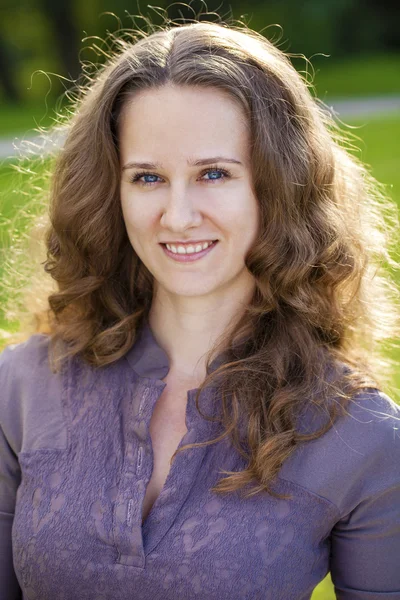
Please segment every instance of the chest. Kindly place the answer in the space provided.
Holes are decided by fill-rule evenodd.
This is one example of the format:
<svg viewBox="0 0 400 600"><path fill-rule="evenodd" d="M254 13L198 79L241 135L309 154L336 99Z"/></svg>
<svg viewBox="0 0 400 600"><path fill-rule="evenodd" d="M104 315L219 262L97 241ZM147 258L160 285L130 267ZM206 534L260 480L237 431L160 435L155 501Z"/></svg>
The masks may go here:
<svg viewBox="0 0 400 600"><path fill-rule="evenodd" d="M149 427L149 432L151 437L153 450L153 471L146 490L143 503L142 522L145 520L164 485L171 467L170 460L181 440L187 431L185 420L187 397L187 391L186 387L175 385L167 385L157 402L153 412Z"/></svg>
<svg viewBox="0 0 400 600"><path fill-rule="evenodd" d="M138 385L134 390L129 379L114 380L114 387L101 380L101 372L92 385L82 385L82 378L64 398L70 431L68 449L47 448L19 455L22 478L18 491L13 522L12 544L15 569L26 596L33 600L76 599L77 588L82 600L97 597L126 600L128 590L134 590L136 600L190 598L201 600L273 600L285 598L306 598L328 570L329 552L329 532L337 518L337 509L331 502L285 480L279 480L278 493L291 494L292 500L280 500L261 494L244 500L238 493L218 496L210 491L221 477L221 470L237 472L245 468L245 460L226 443L198 448L194 451L178 454L171 468L169 461L186 430L185 414L190 431L201 431L203 423L193 408L194 395L189 393L189 405L186 410L187 390L196 387L192 384L180 389L167 384L161 392L159 386ZM150 459L150 434L155 460ZM141 528L142 513L150 515ZM97 386L102 386L101 407ZM145 483L152 474L150 485Z"/></svg>

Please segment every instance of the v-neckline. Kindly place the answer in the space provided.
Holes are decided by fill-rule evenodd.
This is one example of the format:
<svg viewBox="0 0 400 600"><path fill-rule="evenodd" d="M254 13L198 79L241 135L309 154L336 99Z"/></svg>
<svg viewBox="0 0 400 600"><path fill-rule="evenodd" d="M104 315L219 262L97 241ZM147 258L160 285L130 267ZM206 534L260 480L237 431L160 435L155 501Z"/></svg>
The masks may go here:
<svg viewBox="0 0 400 600"><path fill-rule="evenodd" d="M114 537L119 556L118 563L144 569L147 555L154 550L173 525L195 482L208 448L207 446L191 448L177 454L174 460L161 490L146 518L142 519L144 497L153 468L153 451L149 429L150 420L157 401L165 388L166 383L156 379L134 377L134 382L131 374L126 380L127 389L134 389L133 394L124 396L121 412L129 417L123 419L123 435L125 447L123 465L119 481L114 511ZM188 430L177 447L207 440L213 423L202 418L195 405L196 388L187 391L187 401L185 419ZM205 414L209 414L209 390L204 390L200 398L200 407Z"/></svg>

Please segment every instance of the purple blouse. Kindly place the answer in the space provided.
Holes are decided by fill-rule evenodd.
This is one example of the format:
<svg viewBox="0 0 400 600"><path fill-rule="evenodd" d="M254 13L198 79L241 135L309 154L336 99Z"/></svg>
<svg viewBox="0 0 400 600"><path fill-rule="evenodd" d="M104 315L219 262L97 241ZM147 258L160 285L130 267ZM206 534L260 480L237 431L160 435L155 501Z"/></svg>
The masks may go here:
<svg viewBox="0 0 400 600"><path fill-rule="evenodd" d="M155 405L166 385L162 380L169 371L168 358L146 322L136 343L124 357L109 366L95 369L76 357L67 360L61 373L52 374L47 361L48 336L33 334L26 342L5 348L0 358L0 600L306 600L329 571L339 600L400 600L400 407L385 394L373 388L358 394L350 409L351 416L340 417L326 434L297 448L281 469L273 490L293 496L286 500L276 499L264 492L246 500L236 492L221 496L209 491L222 476L221 469L239 471L246 467L244 460L226 439L210 446L189 449L177 455L160 494L142 526L142 504L154 461L148 425ZM179 446L215 437L222 425L205 420L195 408L195 390L189 390L186 414L187 431ZM200 409L207 414L216 414L214 388L207 388L200 397Z"/></svg>

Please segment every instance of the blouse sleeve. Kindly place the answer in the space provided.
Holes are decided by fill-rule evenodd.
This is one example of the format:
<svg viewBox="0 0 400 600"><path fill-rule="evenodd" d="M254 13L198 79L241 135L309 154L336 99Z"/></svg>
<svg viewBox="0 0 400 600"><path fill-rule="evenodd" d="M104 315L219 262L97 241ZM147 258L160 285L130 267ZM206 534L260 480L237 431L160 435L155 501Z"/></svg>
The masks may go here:
<svg viewBox="0 0 400 600"><path fill-rule="evenodd" d="M20 480L20 472L17 458L10 447L0 426L0 600L19 600L21 597L21 591L13 567L11 530L13 522L16 493Z"/></svg>
<svg viewBox="0 0 400 600"><path fill-rule="evenodd" d="M353 487L368 490L352 509L337 522L331 533L331 547L330 564L331 576L338 600L400 600L400 407L381 393L381 397L386 398L391 414L375 423L374 431L379 433L380 443L374 446L374 451L358 472L358 478Z"/></svg>
<svg viewBox="0 0 400 600"><path fill-rule="evenodd" d="M13 566L12 545L12 529L17 491L21 478L18 458L6 436L5 428L8 415L8 404L11 400L7 391L11 378L8 361L10 350L6 348L0 355L0 600L21 600L22 594Z"/></svg>

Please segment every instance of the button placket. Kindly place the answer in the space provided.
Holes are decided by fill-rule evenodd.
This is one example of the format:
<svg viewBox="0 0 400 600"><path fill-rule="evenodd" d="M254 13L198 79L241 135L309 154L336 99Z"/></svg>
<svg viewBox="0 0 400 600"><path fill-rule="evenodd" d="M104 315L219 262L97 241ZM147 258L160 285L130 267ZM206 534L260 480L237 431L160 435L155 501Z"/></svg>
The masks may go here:
<svg viewBox="0 0 400 600"><path fill-rule="evenodd" d="M208 446L203 446L185 450L177 455L172 464L162 491L155 503L144 524L143 529L146 556L154 550L170 529L187 499L192 489L196 484L197 477L208 450ZM197 412L194 401L197 390L188 390L188 401L186 415L187 432L181 441L178 447L188 444L194 443L207 438L212 429L210 423L202 419ZM181 477L181 473L185 473L185 478Z"/></svg>
<svg viewBox="0 0 400 600"><path fill-rule="evenodd" d="M148 441L148 426L147 422L150 417L153 405L156 401L157 392L161 393L161 390L154 390L155 397L152 399L152 389L140 383L135 385L134 394L126 408L127 419L124 425L124 442L125 448L124 461L120 480L119 489L114 512L114 536L119 555L117 562L124 565L145 568L145 558L143 545L141 509L146 488L146 480L149 468L144 469L144 455Z"/></svg>

